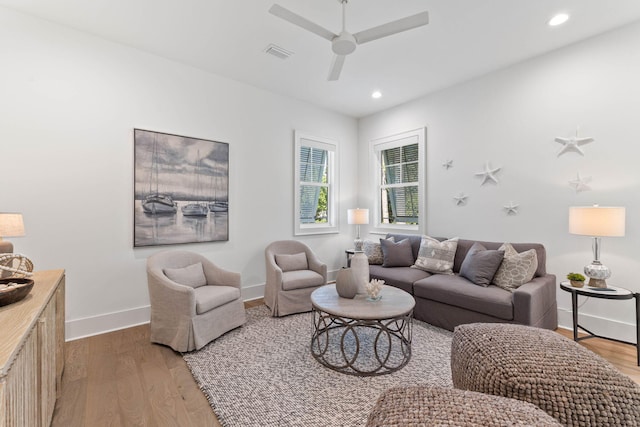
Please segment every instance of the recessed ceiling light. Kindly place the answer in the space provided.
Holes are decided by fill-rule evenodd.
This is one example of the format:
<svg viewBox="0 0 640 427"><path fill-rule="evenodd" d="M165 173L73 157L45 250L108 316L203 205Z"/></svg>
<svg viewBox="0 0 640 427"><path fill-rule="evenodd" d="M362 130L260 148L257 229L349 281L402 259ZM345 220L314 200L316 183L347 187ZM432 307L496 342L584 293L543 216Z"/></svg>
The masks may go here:
<svg viewBox="0 0 640 427"><path fill-rule="evenodd" d="M372 98L377 99L381 97L382 95L383 94L379 91L374 91L371 95Z"/></svg>
<svg viewBox="0 0 640 427"><path fill-rule="evenodd" d="M548 21L548 25L551 26L556 26L560 25L564 23L569 19L569 15L565 13L559 13L553 17Z"/></svg>

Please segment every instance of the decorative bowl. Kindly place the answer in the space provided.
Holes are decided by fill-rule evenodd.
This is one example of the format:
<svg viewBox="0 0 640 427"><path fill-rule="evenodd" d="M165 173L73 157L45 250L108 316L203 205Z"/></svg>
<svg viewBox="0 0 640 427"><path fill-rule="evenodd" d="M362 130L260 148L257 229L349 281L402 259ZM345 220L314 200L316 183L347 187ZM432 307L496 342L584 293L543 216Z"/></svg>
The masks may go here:
<svg viewBox="0 0 640 427"><path fill-rule="evenodd" d="M34 284L34 281L30 279L20 278L6 278L4 279L0 279L0 306L3 306L17 302L26 297L31 290ZM12 286L6 287L2 285L9 285L16 284Z"/></svg>

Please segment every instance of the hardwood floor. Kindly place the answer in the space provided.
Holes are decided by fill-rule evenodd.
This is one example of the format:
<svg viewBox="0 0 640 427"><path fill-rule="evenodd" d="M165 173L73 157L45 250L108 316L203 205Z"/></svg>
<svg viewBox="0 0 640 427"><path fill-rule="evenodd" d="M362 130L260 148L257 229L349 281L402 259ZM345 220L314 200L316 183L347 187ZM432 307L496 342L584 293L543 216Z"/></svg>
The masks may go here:
<svg viewBox="0 0 640 427"><path fill-rule="evenodd" d="M188 368L180 354L167 347L149 343L149 325L144 325L66 343L66 363L62 385L62 393L56 404L52 425L56 427L107 426L183 426L188 427L221 426L206 399L194 381ZM593 338L580 343L605 358L636 382L640 384L640 368L636 366L635 346ZM262 299L245 303L247 308L263 304ZM557 329L558 333L571 338L571 330Z"/></svg>

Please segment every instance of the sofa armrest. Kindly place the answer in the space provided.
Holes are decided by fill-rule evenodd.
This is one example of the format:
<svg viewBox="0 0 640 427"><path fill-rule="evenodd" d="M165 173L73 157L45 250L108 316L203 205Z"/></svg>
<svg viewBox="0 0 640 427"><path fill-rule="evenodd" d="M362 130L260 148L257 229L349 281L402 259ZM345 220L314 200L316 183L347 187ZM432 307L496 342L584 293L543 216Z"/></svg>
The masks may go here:
<svg viewBox="0 0 640 427"><path fill-rule="evenodd" d="M550 308L555 307L556 303L556 276L548 273L547 275L535 278L529 282L516 289L513 293L514 315L514 320L518 323L528 325L534 325L547 314Z"/></svg>

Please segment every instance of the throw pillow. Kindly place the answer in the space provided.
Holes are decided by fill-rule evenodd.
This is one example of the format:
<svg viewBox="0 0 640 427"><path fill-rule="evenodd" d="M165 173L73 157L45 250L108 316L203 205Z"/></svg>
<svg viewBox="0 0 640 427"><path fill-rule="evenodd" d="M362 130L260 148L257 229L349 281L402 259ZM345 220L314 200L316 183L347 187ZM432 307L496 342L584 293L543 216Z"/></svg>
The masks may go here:
<svg viewBox="0 0 640 427"><path fill-rule="evenodd" d="M505 243L498 250L504 250L504 258L493 279L494 284L504 289L511 291L530 281L534 277L538 264L537 255L535 249L531 249L519 254L510 243Z"/></svg>
<svg viewBox="0 0 640 427"><path fill-rule="evenodd" d="M276 254L275 257L276 264L281 268L283 272L302 270L308 270L308 264L307 257L305 252L294 254Z"/></svg>
<svg viewBox="0 0 640 427"><path fill-rule="evenodd" d="M413 265L413 254L410 242L408 239L404 239L396 243L390 240L380 239L380 243L383 256L383 262L382 267L407 267Z"/></svg>
<svg viewBox="0 0 640 427"><path fill-rule="evenodd" d="M413 268L417 268L428 272L435 273L448 274L452 275L455 256L457 248L458 238L456 237L441 242L438 240L428 236L422 236L419 252Z"/></svg>
<svg viewBox="0 0 640 427"><path fill-rule="evenodd" d="M164 274L173 281L179 284L189 286L195 288L206 285L207 283L202 264L203 263L199 262L198 263L182 268L167 268L163 269Z"/></svg>
<svg viewBox="0 0 640 427"><path fill-rule="evenodd" d="M500 250L488 250L481 244L476 242L469 250L462 263L460 270L460 275L477 285L485 287L489 285L493 279L504 258L504 251Z"/></svg>
<svg viewBox="0 0 640 427"><path fill-rule="evenodd" d="M367 257L369 264L376 265L382 265L384 261L380 241L364 240L363 245L363 251ZM394 237L392 236L385 240L390 240L391 242L395 242ZM384 240L383 238L379 240Z"/></svg>

